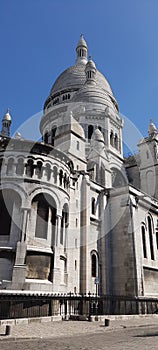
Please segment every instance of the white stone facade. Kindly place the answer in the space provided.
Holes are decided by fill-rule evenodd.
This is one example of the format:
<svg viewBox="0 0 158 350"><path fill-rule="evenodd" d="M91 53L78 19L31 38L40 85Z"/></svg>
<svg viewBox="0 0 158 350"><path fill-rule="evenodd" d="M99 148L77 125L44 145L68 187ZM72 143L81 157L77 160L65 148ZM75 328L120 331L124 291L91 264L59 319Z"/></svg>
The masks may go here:
<svg viewBox="0 0 158 350"><path fill-rule="evenodd" d="M123 122L119 115L118 106L108 82L97 69L91 58L87 60L87 45L82 35L76 47L76 64L67 69L57 78L45 103L40 126L43 142L24 141L18 134L12 140L9 136L11 118L8 110L2 121L2 129L0 143L1 184L0 201L0 288L60 293L92 293L135 296L154 296L158 294L158 158L158 134L154 125L150 120L148 136L139 142L139 154L123 160L122 135Z"/></svg>

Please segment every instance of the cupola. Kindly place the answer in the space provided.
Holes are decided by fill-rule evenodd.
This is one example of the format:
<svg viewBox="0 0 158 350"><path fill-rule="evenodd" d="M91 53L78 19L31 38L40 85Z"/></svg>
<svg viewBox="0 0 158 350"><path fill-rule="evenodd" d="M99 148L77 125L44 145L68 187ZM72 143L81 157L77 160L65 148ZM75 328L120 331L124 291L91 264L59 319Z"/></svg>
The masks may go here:
<svg viewBox="0 0 158 350"><path fill-rule="evenodd" d="M95 82L96 74L96 68L95 64L92 59L92 56L90 56L88 61L86 65L85 71L86 75L86 81L89 82Z"/></svg>
<svg viewBox="0 0 158 350"><path fill-rule="evenodd" d="M11 116L9 112L9 109L7 109L7 111L2 120L2 127L1 134L8 137L10 136L10 127L12 120L11 121Z"/></svg>
<svg viewBox="0 0 158 350"><path fill-rule="evenodd" d="M81 34L81 35L76 48L76 55L77 53L76 59L76 63L82 63L86 64L87 62L87 50L88 48L85 40L83 36L83 34Z"/></svg>
<svg viewBox="0 0 158 350"><path fill-rule="evenodd" d="M148 129L148 133L149 137L150 137L154 136L157 132L157 130L155 125L152 121L152 118L150 118L150 123Z"/></svg>

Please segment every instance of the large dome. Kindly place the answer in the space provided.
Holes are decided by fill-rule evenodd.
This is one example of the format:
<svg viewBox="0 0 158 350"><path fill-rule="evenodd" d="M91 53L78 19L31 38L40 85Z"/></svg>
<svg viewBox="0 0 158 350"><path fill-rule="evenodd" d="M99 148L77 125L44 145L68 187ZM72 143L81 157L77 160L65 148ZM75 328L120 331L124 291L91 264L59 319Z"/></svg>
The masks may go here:
<svg viewBox="0 0 158 350"><path fill-rule="evenodd" d="M75 64L75 65L68 68L62 73L60 75L55 82L51 90L50 94L51 96L63 90L74 89L78 89L82 87L86 81L85 66L85 64ZM108 82L102 74L97 70L96 71L96 82L99 87L103 89L111 95L112 95L112 91Z"/></svg>
<svg viewBox="0 0 158 350"><path fill-rule="evenodd" d="M108 82L104 76L97 70L94 63L91 58L87 61L87 45L82 35L77 45L76 50L76 64L68 68L61 73L53 85L49 95L45 103L44 108L45 109L49 108L55 105L67 102L71 102L74 96L85 84L87 80L86 69L90 69L95 70L95 81L98 88L102 90L108 95L113 96L111 88Z"/></svg>

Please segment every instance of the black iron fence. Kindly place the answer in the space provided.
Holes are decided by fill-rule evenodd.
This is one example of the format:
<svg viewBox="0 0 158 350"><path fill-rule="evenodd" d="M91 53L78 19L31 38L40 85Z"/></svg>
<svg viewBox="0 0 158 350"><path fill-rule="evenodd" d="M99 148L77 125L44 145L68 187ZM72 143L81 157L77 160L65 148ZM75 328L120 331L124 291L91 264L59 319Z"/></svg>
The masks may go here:
<svg viewBox="0 0 158 350"><path fill-rule="evenodd" d="M91 315L123 315L146 314L156 313L158 309L158 298L131 297L117 296L105 295L107 296L97 296L93 294L83 295L78 295L70 293L68 294L19 294L14 294L0 293L0 319L28 318L32 317L59 316L73 318L80 316L84 316L88 319Z"/></svg>

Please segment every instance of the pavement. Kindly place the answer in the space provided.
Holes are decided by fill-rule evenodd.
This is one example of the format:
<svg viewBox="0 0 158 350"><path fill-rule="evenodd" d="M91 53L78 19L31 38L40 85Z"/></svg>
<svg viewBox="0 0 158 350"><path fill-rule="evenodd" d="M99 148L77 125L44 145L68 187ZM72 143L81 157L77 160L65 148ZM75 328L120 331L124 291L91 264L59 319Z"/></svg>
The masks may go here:
<svg viewBox="0 0 158 350"><path fill-rule="evenodd" d="M27 319L24 319L19 323L13 325L12 322L6 321L8 322L3 321L4 324L0 324L0 344L4 343L5 341L37 339L43 339L73 337L89 335L98 335L109 333L117 334L117 331L126 330L139 330L143 329L148 330L153 329L158 330L158 315L153 315L147 316L145 315L141 316L135 315L137 316L127 316L118 317L112 316L106 316L109 320L109 326L105 327L105 319L101 321L90 322L86 321L70 321L72 320L54 322L50 321L50 318L36 319L29 319L29 324ZM6 323L11 324L10 327L11 335L5 335L6 329Z"/></svg>

